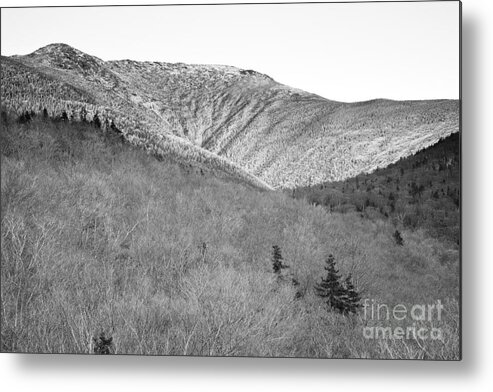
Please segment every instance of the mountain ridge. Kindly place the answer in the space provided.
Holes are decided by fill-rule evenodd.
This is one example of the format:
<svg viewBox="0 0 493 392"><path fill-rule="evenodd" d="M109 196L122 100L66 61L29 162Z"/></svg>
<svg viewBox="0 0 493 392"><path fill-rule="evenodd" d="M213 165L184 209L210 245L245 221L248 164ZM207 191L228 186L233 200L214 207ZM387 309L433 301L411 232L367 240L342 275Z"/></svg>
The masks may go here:
<svg viewBox="0 0 493 392"><path fill-rule="evenodd" d="M394 101L381 99L355 103L337 102L278 83L272 77L257 72L224 65L206 65L118 60L105 61L63 44L51 44L23 56L2 57L2 101L15 111L30 110L40 111L47 104L50 114L56 116L65 111L77 121L83 107L89 117L97 113L103 120L114 121L128 140L137 144L144 140L160 140L160 149L171 150L186 160L195 161L195 155L210 161L220 157L220 165L227 161L272 188L290 188L343 179L387 165L415 152L458 130L458 101L448 100L418 101ZM192 149L194 153L182 154L183 149Z"/></svg>

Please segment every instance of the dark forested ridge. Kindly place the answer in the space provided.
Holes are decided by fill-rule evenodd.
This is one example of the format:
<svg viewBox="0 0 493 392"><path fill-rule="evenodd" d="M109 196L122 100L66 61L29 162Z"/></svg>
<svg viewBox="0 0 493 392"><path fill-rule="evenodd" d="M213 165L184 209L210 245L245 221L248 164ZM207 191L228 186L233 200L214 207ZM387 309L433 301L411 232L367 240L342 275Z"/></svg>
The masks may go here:
<svg viewBox="0 0 493 392"><path fill-rule="evenodd" d="M296 189L291 193L298 198L305 198L312 203L325 206L332 211L339 212L356 211L369 218L389 218L397 225L412 229L423 228L435 237L448 239L458 245L460 238L460 133L454 133L435 144L393 164L369 174L362 174L344 181L325 183L317 186Z"/></svg>

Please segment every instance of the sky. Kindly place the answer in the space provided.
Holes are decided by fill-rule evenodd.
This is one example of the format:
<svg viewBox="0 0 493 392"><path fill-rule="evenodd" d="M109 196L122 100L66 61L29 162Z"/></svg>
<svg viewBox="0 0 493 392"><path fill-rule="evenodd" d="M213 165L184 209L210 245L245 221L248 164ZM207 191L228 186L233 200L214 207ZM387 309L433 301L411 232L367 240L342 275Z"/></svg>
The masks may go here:
<svg viewBox="0 0 493 392"><path fill-rule="evenodd" d="M26 54L51 43L62 42L105 60L123 59L204 64L225 64L258 71L269 75L279 82L334 100L350 102L379 98L398 99L459 99L459 2L385 3L281 4L136 7L42 8L1 9L1 55Z"/></svg>

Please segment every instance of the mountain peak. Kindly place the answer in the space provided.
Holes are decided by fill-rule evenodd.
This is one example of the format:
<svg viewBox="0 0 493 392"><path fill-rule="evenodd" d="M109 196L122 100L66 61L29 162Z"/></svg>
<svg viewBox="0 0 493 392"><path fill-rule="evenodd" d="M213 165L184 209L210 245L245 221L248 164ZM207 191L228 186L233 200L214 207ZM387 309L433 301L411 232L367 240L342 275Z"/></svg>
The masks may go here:
<svg viewBox="0 0 493 392"><path fill-rule="evenodd" d="M104 61L94 56L89 55L65 43L54 43L43 47L25 56L20 56L28 60L37 62L44 65L61 69L82 71L85 74L93 72L101 66L104 62Z"/></svg>
<svg viewBox="0 0 493 392"><path fill-rule="evenodd" d="M40 52L57 51L76 50L78 50L69 45L64 43L52 43L47 45L36 50L35 52Z"/></svg>
<svg viewBox="0 0 493 392"><path fill-rule="evenodd" d="M42 55L52 55L61 54L69 56L90 56L85 53L67 44L63 43L54 43L47 45L36 50L27 56Z"/></svg>

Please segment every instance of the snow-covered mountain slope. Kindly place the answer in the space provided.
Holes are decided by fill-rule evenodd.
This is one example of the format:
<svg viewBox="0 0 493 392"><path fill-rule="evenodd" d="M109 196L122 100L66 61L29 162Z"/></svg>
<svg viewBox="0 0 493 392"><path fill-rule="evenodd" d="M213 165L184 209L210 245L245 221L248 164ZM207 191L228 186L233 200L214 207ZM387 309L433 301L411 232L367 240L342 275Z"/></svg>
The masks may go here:
<svg viewBox="0 0 493 392"><path fill-rule="evenodd" d="M97 113L105 128L113 121L130 142L161 150L163 154L172 154L183 161L228 168L230 172L266 187L292 188L347 178L385 166L432 144L441 138L459 130L459 102L448 100L424 101L399 101L379 100L357 103L336 102L278 83L268 76L254 71L221 65L194 65L151 62L138 62L129 60L105 61L63 44L52 44L25 56L2 57L2 103L8 108L20 112L27 110L42 111L45 107L54 117L65 111L72 120L91 119Z"/></svg>

